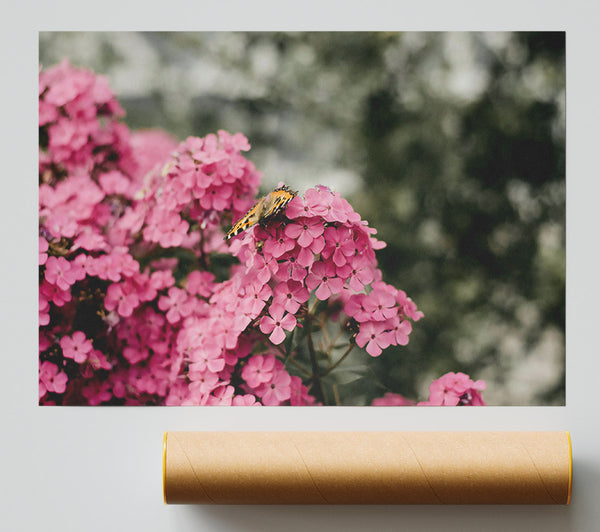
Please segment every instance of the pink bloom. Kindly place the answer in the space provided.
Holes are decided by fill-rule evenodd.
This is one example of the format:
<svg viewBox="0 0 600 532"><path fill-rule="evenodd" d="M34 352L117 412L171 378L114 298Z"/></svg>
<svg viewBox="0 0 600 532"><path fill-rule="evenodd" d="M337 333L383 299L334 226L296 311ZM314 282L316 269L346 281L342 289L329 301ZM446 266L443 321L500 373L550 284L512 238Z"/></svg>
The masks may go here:
<svg viewBox="0 0 600 532"><path fill-rule="evenodd" d="M323 258L328 258L333 255L333 261L337 267L345 265L355 254L356 250L352 232L349 228L345 227L333 228L335 227L327 227L324 232L325 238L325 247L321 253Z"/></svg>
<svg viewBox="0 0 600 532"><path fill-rule="evenodd" d="M103 191L107 194L116 194L127 195L132 182L120 172L115 170L108 172L100 175L98 179Z"/></svg>
<svg viewBox="0 0 600 532"><path fill-rule="evenodd" d="M373 281L373 271L374 267L369 259L363 255L357 255L350 259L348 263L342 266L336 270L339 277L346 279L348 279L348 286L356 292L363 291L364 287Z"/></svg>
<svg viewBox="0 0 600 532"><path fill-rule="evenodd" d="M48 247L48 242L45 238L41 237L39 237L39 264L40 266L45 264L47 260L48 256L47 253L49 246Z"/></svg>
<svg viewBox="0 0 600 532"><path fill-rule="evenodd" d="M132 289L131 287L122 283L113 283L108 287L106 296L104 302L106 309L110 311L117 309L119 315L123 317L127 317L131 316L134 310L140 303L138 296Z"/></svg>
<svg viewBox="0 0 600 532"><path fill-rule="evenodd" d="M149 286L154 290L158 291L173 286L175 282L172 272L169 270L160 270L154 272L150 275Z"/></svg>
<svg viewBox="0 0 600 532"><path fill-rule="evenodd" d="M96 406L111 399L112 395L109 389L109 382L88 381L82 391L82 395L86 398L89 405L92 406Z"/></svg>
<svg viewBox="0 0 600 532"><path fill-rule="evenodd" d="M217 375L207 371L203 373L198 375L194 375L194 379L189 386L190 390L193 394L199 395L204 395L208 394L218 386L219 379Z"/></svg>
<svg viewBox="0 0 600 532"><path fill-rule="evenodd" d="M229 185L224 185L217 187L213 186L209 187L199 201L201 206L206 210L213 209L217 211L222 211L229 207L230 203L231 203L232 189Z"/></svg>
<svg viewBox="0 0 600 532"><path fill-rule="evenodd" d="M64 306L67 302L71 301L71 294L70 290L63 290L51 284L44 280L40 286L40 294L48 301L52 301L56 306L60 307Z"/></svg>
<svg viewBox="0 0 600 532"><path fill-rule="evenodd" d="M264 307L267 300L272 296L272 291L269 285L252 284L246 288L244 294L244 301L243 305L245 313L253 319L259 314Z"/></svg>
<svg viewBox="0 0 600 532"><path fill-rule="evenodd" d="M228 385L226 386L222 386L214 390L211 395L207 399L206 405L217 406L231 406L235 390L233 386Z"/></svg>
<svg viewBox="0 0 600 532"><path fill-rule="evenodd" d="M48 282L56 286L62 290L68 290L72 284L76 283L76 276L74 270L73 272L69 261L63 257L49 256L46 262L46 268L45 277Z"/></svg>
<svg viewBox="0 0 600 532"><path fill-rule="evenodd" d="M87 358L89 353L93 348L92 343L85 335L82 331L76 331L70 336L63 336L60 341L60 344L65 358L71 358L76 362L82 364Z"/></svg>
<svg viewBox="0 0 600 532"><path fill-rule="evenodd" d="M63 372L59 372L58 366L48 361L45 361L40 364L39 375L40 382L39 387L39 395L40 399L46 392L46 391L54 393L64 393L66 389L66 384L68 381L67 375Z"/></svg>
<svg viewBox="0 0 600 532"><path fill-rule="evenodd" d="M123 355L128 362L132 365L134 365L142 361L147 359L150 355L149 350L140 346L130 346L132 345L123 347Z"/></svg>
<svg viewBox="0 0 600 532"><path fill-rule="evenodd" d="M176 323L181 319L188 316L193 312L194 300L190 298L185 290L175 287L171 287L168 292L168 296L162 296L158 302L158 306L162 311L166 311L166 317L170 324Z"/></svg>
<svg viewBox="0 0 600 532"><path fill-rule="evenodd" d="M387 321L386 325L391 331L393 338L392 343L403 346L408 344L409 340L409 335L412 330L412 326L410 322L406 320L401 320L396 316Z"/></svg>
<svg viewBox="0 0 600 532"><path fill-rule="evenodd" d="M264 253L271 256L275 258L279 258L287 252L291 250L295 247L295 241L287 236L285 234L282 230L277 238L268 238L264 245Z"/></svg>
<svg viewBox="0 0 600 532"><path fill-rule="evenodd" d="M335 265L331 263L315 262L312 267L306 279L306 286L311 290L316 289L315 296L321 300L326 300L333 294L341 292L343 288L343 280L336 276Z"/></svg>
<svg viewBox="0 0 600 532"><path fill-rule="evenodd" d="M74 241L72 248L73 251L82 248L89 251L100 250L104 250L106 247L106 240L102 235L91 227L88 226L83 228L83 229Z"/></svg>
<svg viewBox="0 0 600 532"><path fill-rule="evenodd" d="M257 401L255 396L251 394L247 394L243 395L237 395L233 397L232 402L232 406L260 406L261 404Z"/></svg>
<svg viewBox="0 0 600 532"><path fill-rule="evenodd" d="M300 264L294 256L290 256L286 258L288 259L281 262L277 271L277 276L281 278L290 278L296 281L302 281L306 278L307 274L307 268ZM306 250L306 248L302 248L302 251ZM312 261L310 263L312 266ZM313 254L309 252L311 255Z"/></svg>
<svg viewBox="0 0 600 532"><path fill-rule="evenodd" d="M281 304L287 312L294 314L297 312L301 304L309 300L309 292L299 281L289 280L285 282L278 284L275 288L273 295L273 304Z"/></svg>
<svg viewBox="0 0 600 532"><path fill-rule="evenodd" d="M58 119L58 112L57 108L53 105L46 102L42 100L39 100L39 127L55 121Z"/></svg>
<svg viewBox="0 0 600 532"><path fill-rule="evenodd" d="M394 296L390 293L384 290L379 289L375 289L362 300L362 305L366 312L369 313L369 319L377 321L382 321L397 315L396 302Z"/></svg>
<svg viewBox="0 0 600 532"><path fill-rule="evenodd" d="M371 406L413 406L414 402L402 396L402 395L390 392L388 392L382 397L373 399Z"/></svg>
<svg viewBox="0 0 600 532"><path fill-rule="evenodd" d="M324 194L313 188L306 190L304 196L304 200L299 196L297 196L290 201L287 208L286 216L291 219L297 218L303 216L324 216L328 211L328 206L331 194L330 192Z"/></svg>
<svg viewBox="0 0 600 532"><path fill-rule="evenodd" d="M268 406L276 406L280 404L284 401L290 399L291 395L291 377L284 368L276 371L273 375L271 380L255 391L261 397L263 405Z"/></svg>
<svg viewBox="0 0 600 532"><path fill-rule="evenodd" d="M260 255L257 255L252 262L247 265L252 268L252 272L256 277L257 281L262 284L266 284L271 278L273 274L277 267L277 261L270 259L268 260L264 257Z"/></svg>
<svg viewBox="0 0 600 532"><path fill-rule="evenodd" d="M241 376L251 388L257 388L262 384L268 382L272 379L275 362L275 356L271 354L267 355L260 355L252 356L242 370Z"/></svg>
<svg viewBox="0 0 600 532"><path fill-rule="evenodd" d="M360 347L364 347L366 344L366 350L371 356L376 357L382 353L382 349L384 349L391 345L392 339L391 333L385 331L386 327L385 323L369 321L361 324L359 332L356 338L356 344Z"/></svg>
<svg viewBox="0 0 600 532"><path fill-rule="evenodd" d="M40 289L39 296L39 325L42 326L48 325L50 321L49 311L50 309L50 305L48 300L46 296L45 296Z"/></svg>
<svg viewBox="0 0 600 532"><path fill-rule="evenodd" d="M269 314L263 317L260 323L260 330L265 334L270 334L269 339L273 344L277 345L283 342L285 338L285 334L284 329L290 331L297 325L296 317L289 313L284 316L285 311L282 305L270 305Z"/></svg>
<svg viewBox="0 0 600 532"><path fill-rule="evenodd" d="M163 248L176 247L181 245L185 236L186 236L189 226L188 222L181 219L176 213L163 218L163 223L160 227L160 234L158 241Z"/></svg>
<svg viewBox="0 0 600 532"><path fill-rule="evenodd" d="M91 365L95 370L102 369L108 370L112 369L112 366L105 356L100 350L92 349L88 355L88 360Z"/></svg>
<svg viewBox="0 0 600 532"><path fill-rule="evenodd" d="M324 229L322 221L317 218L298 218L295 223L290 224L285 227L285 235L296 240L301 247L305 248L311 245L314 240L315 239L323 234Z"/></svg>
<svg viewBox="0 0 600 532"><path fill-rule="evenodd" d="M399 304L403 314L414 321L419 321L425 314L421 311L417 310L416 304L408 297L404 291L398 289L396 297L398 304Z"/></svg>
<svg viewBox="0 0 600 532"><path fill-rule="evenodd" d="M291 389L290 404L292 406L300 406L309 405L313 404L315 400L314 397L310 396L308 392L307 387L303 385L300 377L296 376L292 376L290 384Z"/></svg>
<svg viewBox="0 0 600 532"><path fill-rule="evenodd" d="M449 372L438 379L434 380L429 388L430 394L428 401L419 403L419 405L453 406L460 405L465 405L480 406L485 404L480 393L486 388L486 383L482 380L472 381L468 375L460 372L459 373Z"/></svg>
<svg viewBox="0 0 600 532"><path fill-rule="evenodd" d="M215 374L223 370L225 366L225 360L219 351L206 351L198 349L193 352L193 363L190 364L189 369L189 374L191 379L194 380L194 376L197 372L201 374L207 371Z"/></svg>
<svg viewBox="0 0 600 532"><path fill-rule="evenodd" d="M197 295L203 297L209 297L212 292L212 285L215 278L214 274L210 273L210 272L194 270L188 276L185 287L190 295Z"/></svg>

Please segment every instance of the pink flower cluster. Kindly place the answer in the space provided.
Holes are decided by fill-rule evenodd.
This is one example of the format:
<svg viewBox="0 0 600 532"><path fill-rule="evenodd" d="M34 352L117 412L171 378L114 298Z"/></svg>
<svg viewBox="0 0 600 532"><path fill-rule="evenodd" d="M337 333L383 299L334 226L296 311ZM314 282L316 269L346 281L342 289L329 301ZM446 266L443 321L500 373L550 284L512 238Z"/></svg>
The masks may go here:
<svg viewBox="0 0 600 532"><path fill-rule="evenodd" d="M64 63L40 73L40 145L39 232L40 404L315 405L314 377L296 375L291 364L296 350L291 331L304 338L311 332L315 308L352 330L347 339L377 357L389 345L407 345L412 324L424 316L405 293L383 282L374 252L385 245L344 198L321 185L293 198L284 212L258 224L226 243L225 228L242 217L254 201L262 176L242 153L250 148L245 136L222 131L202 138L191 137L178 145L168 136L156 131L131 134L119 119L124 115L103 77Z"/></svg>
<svg viewBox="0 0 600 532"><path fill-rule="evenodd" d="M129 141L129 129L117 119L125 113L115 98L105 78L83 69L75 69L66 60L56 66L40 72L39 81L39 124L42 129L40 135L40 173L43 178L51 178L55 173L89 172L95 168L101 168L105 165L113 166L115 162L122 172L131 173L135 165L132 159Z"/></svg>
<svg viewBox="0 0 600 532"><path fill-rule="evenodd" d="M221 227L225 221L238 218L248 210L258 190L261 174L257 172L252 162L243 157L240 152L250 150L247 139L241 134L231 135L224 131L219 131L218 135L210 134L203 138L191 137L179 145L162 172L149 173L137 195L140 200L131 213L141 225L143 239L149 243L158 243L162 248L177 247L195 248L199 254L207 254L214 251L226 253L226 247L222 241Z"/></svg>
<svg viewBox="0 0 600 532"><path fill-rule="evenodd" d="M433 381L429 388L430 392L428 400L423 402L417 403L421 406L481 406L486 405L480 393L486 388L486 383L482 380L473 381L468 375L460 372L458 373L450 372Z"/></svg>
<svg viewBox="0 0 600 532"><path fill-rule="evenodd" d="M416 403L419 406L486 406L481 393L486 387L486 383L482 380L474 381L466 374L460 372L458 373L450 372L433 381L429 388L430 394L428 400ZM383 397L374 399L371 404L374 406L410 406L415 404L415 402L407 399L399 394L388 392Z"/></svg>

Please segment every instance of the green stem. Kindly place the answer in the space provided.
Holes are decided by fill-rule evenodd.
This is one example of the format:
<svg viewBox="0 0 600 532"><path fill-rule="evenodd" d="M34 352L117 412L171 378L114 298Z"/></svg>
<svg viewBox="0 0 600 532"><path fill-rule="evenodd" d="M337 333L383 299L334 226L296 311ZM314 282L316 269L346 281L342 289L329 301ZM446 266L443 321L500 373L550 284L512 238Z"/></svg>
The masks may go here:
<svg viewBox="0 0 600 532"><path fill-rule="evenodd" d="M291 349L293 339L296 328L293 328L286 342L286 345L285 350L287 354L284 358L284 362L283 360L284 365L286 364L291 355L292 350Z"/></svg>
<svg viewBox="0 0 600 532"><path fill-rule="evenodd" d="M292 358L293 359L289 359L289 363L293 364L296 367L308 378L311 378L312 376L309 371L308 371L300 364L295 360Z"/></svg>
<svg viewBox="0 0 600 532"><path fill-rule="evenodd" d="M324 398L324 394L319 374L319 370L315 351L311 333L312 325L312 316L308 315L305 321L305 325L307 344L311 362L312 370L312 380L315 390L314 394L317 401L325 404Z"/></svg>
<svg viewBox="0 0 600 532"><path fill-rule="evenodd" d="M350 343L347 349L342 356L338 359L336 363L329 367L325 374L323 376L327 375L340 365L343 360L347 357L352 350L355 344L351 343Z"/></svg>

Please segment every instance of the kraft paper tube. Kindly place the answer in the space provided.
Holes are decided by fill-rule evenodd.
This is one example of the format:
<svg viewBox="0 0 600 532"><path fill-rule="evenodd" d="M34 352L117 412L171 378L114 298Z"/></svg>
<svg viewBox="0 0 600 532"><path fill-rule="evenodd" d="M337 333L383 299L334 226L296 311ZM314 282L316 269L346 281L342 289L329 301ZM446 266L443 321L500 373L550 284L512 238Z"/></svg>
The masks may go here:
<svg viewBox="0 0 600 532"><path fill-rule="evenodd" d="M572 469L570 436L568 432L167 432L164 436L163 465L164 503L197 504L568 504L570 500Z"/></svg>

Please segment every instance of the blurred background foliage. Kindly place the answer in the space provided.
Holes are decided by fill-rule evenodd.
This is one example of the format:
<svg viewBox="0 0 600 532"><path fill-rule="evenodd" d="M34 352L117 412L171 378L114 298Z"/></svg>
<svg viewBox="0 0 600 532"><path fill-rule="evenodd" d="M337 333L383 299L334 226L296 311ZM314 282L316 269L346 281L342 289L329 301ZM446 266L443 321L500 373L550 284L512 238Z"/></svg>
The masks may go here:
<svg viewBox="0 0 600 532"><path fill-rule="evenodd" d="M357 354L336 377L343 396L354 397L352 404L365 404L389 391L424 400L431 380L449 371L462 371L489 384L484 397L491 405L561 405L565 400L565 33L430 33L334 32L264 33L256 32L162 33L44 32L40 34L40 63L47 67L68 56L72 63L106 75L127 113L126 122L132 129L160 127L183 139L223 129L246 134L252 146L249 156L264 174L263 188L265 192L281 181L302 191L317 184L327 185L345 196L388 245L378 256L385 280L406 291L426 315L415 325L408 347L389 348L376 360Z"/></svg>

